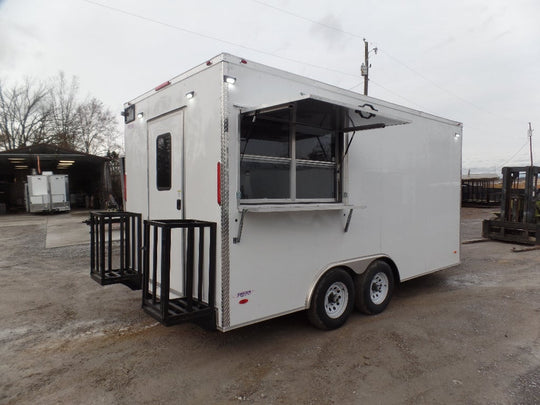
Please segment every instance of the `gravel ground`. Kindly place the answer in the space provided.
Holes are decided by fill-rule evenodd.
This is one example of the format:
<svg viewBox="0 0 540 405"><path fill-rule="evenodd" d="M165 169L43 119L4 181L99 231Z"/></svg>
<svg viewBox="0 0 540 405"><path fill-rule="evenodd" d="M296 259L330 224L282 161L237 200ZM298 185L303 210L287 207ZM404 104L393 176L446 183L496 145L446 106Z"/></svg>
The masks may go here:
<svg viewBox="0 0 540 405"><path fill-rule="evenodd" d="M385 313L370 317L355 312L343 328L325 333L310 326L303 312L225 333L207 331L190 324L166 328L157 323L140 309L140 293L119 285L101 287L89 278L88 247L84 245L45 249L46 221L18 221L16 217L2 216L0 220L0 375L0 404L235 404L239 403L288 404L540 404L540 250L517 253L510 251L514 245L490 241L463 245L461 266L402 283ZM464 240L480 238L480 219L489 217L493 209L464 209L462 215L462 235Z"/></svg>

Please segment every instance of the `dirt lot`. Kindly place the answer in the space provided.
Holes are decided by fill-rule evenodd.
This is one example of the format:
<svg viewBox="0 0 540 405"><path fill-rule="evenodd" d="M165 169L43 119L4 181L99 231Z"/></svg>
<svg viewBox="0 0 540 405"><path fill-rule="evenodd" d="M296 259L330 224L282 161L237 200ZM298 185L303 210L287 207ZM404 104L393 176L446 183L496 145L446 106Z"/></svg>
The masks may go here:
<svg viewBox="0 0 540 405"><path fill-rule="evenodd" d="M83 245L45 249L47 218L2 216L0 225L0 404L235 404L239 403L332 404L540 404L540 250L518 253L511 252L512 244L489 242L463 245L461 266L403 283L386 311L372 318L355 312L343 328L328 332L319 331L308 325L306 314L300 313L226 333L210 332L189 324L166 328L158 324L140 309L140 293L119 285L101 287L89 278L88 246ZM480 237L480 220L492 211L483 209L464 209L462 223L463 239Z"/></svg>

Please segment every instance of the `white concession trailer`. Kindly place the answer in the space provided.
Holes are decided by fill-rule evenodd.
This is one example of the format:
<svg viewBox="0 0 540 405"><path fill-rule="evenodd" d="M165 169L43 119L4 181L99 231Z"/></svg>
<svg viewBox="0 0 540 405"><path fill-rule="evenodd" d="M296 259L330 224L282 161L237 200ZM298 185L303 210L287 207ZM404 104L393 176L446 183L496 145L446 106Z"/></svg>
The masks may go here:
<svg viewBox="0 0 540 405"><path fill-rule="evenodd" d="M70 211L69 190L69 182L68 175L60 175L49 172L45 172L40 175L28 175L25 187L25 194L26 210L31 213L54 212L61 212Z"/></svg>
<svg viewBox="0 0 540 405"><path fill-rule="evenodd" d="M180 314L182 320L197 318L197 312L211 314L211 326L224 331L305 309L312 324L325 330L341 326L354 308L371 315L386 309L396 283L460 264L460 192L462 124L366 96L223 53L125 104L125 134L126 210L147 221L141 237L143 308L166 324L176 323L172 315Z"/></svg>

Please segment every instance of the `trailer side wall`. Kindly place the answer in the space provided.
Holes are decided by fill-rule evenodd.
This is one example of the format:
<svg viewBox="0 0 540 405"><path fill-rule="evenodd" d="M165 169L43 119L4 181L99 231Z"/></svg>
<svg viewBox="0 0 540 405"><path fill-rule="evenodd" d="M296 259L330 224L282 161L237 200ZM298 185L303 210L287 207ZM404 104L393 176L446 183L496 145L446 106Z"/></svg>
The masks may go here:
<svg viewBox="0 0 540 405"><path fill-rule="evenodd" d="M343 185L348 204L355 205L348 232L344 232L348 210L273 212L246 212L244 216L241 243L230 243L230 324L223 327L230 328L305 308L309 305L309 293L322 273L334 264L374 256L387 256L396 264L402 281L459 263L459 232L461 153L461 124L424 115L415 111L394 106L287 73L252 64L228 63L226 73L238 79L229 89L228 109L230 137L230 188L229 213L231 220L231 232L236 235L241 218L238 199L240 167L239 118L242 108L275 105L299 98L300 94L308 94L346 104L359 105L370 102L381 113L387 113L410 123L357 133L345 161L345 181Z"/></svg>

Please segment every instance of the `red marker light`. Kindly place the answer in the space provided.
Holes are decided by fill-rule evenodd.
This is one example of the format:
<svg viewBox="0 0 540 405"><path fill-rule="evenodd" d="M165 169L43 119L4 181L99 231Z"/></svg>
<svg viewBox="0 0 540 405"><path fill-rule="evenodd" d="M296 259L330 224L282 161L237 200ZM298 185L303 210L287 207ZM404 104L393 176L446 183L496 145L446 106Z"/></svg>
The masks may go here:
<svg viewBox="0 0 540 405"><path fill-rule="evenodd" d="M221 205L221 165L219 161L217 164L217 201L218 205Z"/></svg>
<svg viewBox="0 0 540 405"><path fill-rule="evenodd" d="M247 64L247 61L244 59L242 59L241 62L243 64Z"/></svg>
<svg viewBox="0 0 540 405"><path fill-rule="evenodd" d="M212 65L212 62L211 61L207 61L206 64L208 66Z"/></svg>
<svg viewBox="0 0 540 405"><path fill-rule="evenodd" d="M167 86L171 84L170 81L166 81L155 88L155 91L158 91Z"/></svg>
<svg viewBox="0 0 540 405"><path fill-rule="evenodd" d="M239 301L239 304L245 304L250 300L246 299L243 299Z"/></svg>

